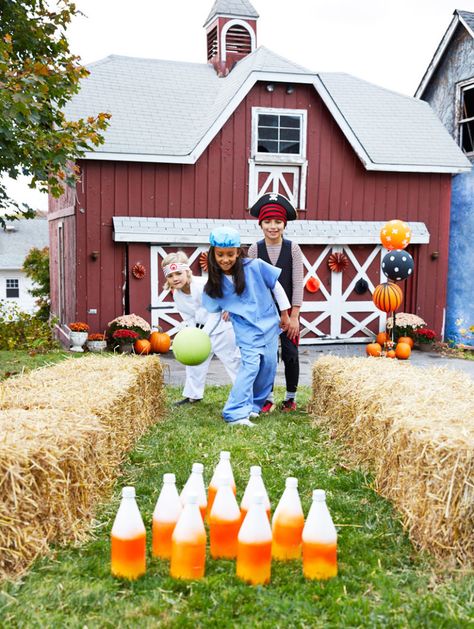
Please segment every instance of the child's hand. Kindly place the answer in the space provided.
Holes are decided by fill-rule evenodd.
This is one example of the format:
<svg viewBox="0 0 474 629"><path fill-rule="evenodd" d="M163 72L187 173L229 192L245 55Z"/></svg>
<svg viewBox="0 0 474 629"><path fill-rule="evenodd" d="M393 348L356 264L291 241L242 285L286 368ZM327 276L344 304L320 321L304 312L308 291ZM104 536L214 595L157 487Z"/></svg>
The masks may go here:
<svg viewBox="0 0 474 629"><path fill-rule="evenodd" d="M292 340L298 337L300 333L300 328L299 319L297 315L293 316L289 316L289 323L288 328L286 331L286 333L289 339Z"/></svg>
<svg viewBox="0 0 474 629"><path fill-rule="evenodd" d="M222 320L226 322L229 321L230 317L229 312L225 311L223 311L221 316Z"/></svg>
<svg viewBox="0 0 474 629"><path fill-rule="evenodd" d="M287 332L288 329L290 324L290 318L287 311L283 311L281 312L280 323L280 327L283 331Z"/></svg>

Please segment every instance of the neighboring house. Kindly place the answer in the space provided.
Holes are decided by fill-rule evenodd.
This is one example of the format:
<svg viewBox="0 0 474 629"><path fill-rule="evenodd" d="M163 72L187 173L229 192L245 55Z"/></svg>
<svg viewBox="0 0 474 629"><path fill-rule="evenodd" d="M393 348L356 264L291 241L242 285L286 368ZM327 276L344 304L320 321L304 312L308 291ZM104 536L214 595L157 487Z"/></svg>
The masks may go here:
<svg viewBox="0 0 474 629"><path fill-rule="evenodd" d="M194 272L201 274L202 253L208 249L208 232L218 223L234 224L240 231L245 244L262 237L256 221L249 218L247 208L264 192L278 191L288 196L299 210L299 220L288 226L287 235L302 245L307 279L316 275L321 284L318 292L305 291L301 317L303 343L364 341L384 325L385 315L375 308L371 296L375 286L385 279L381 272L380 228L388 219L399 218L410 222L414 233L409 249L416 262L415 276L401 285L405 293L404 310L422 315L439 333L443 327L446 289L449 211L452 174L469 170L470 164L427 104L376 86L345 73L315 73L256 44L256 11L247 0L217 0L205 22L208 58L203 64L112 56L89 66L90 74L65 112L71 120L104 110L113 114L103 145L80 161L82 182L58 200L50 199L51 281L52 311L61 319L63 333L69 320L86 320L94 331L102 331L110 320L123 313L134 312L174 333L179 321L170 296L165 289L160 260L169 252L182 247L192 259ZM332 253L344 252L348 266L341 272L331 271L327 262ZM359 291L361 278L369 284L366 292Z"/></svg>
<svg viewBox="0 0 474 629"><path fill-rule="evenodd" d="M7 222L5 230L0 229L0 301L18 305L21 310L32 314L37 310L35 299L29 292L34 284L25 274L22 270L24 261L30 250L34 247L40 249L48 246L48 224L46 218L36 218L27 220L16 220L12 222Z"/></svg>
<svg viewBox="0 0 474 629"><path fill-rule="evenodd" d="M452 20L434 55L416 92L415 96L428 102L438 115L449 132L463 150L469 160L474 162L474 13L456 10ZM474 232L474 172L470 170L453 178L452 184L447 307L445 338L459 342L463 340L459 330L474 324L474 256L471 249L471 236Z"/></svg>

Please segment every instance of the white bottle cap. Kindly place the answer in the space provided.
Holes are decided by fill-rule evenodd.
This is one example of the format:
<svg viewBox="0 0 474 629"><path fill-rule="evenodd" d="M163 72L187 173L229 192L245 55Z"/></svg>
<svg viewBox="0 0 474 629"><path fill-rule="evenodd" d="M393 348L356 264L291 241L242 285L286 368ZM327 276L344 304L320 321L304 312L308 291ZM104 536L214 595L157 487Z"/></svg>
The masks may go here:
<svg viewBox="0 0 474 629"><path fill-rule="evenodd" d="M253 475L261 476L261 467L259 466L251 466L250 469L250 474Z"/></svg>
<svg viewBox="0 0 474 629"><path fill-rule="evenodd" d="M203 473L203 471L204 467L202 463L194 463L192 466L192 472L199 473Z"/></svg>
<svg viewBox="0 0 474 629"><path fill-rule="evenodd" d="M176 478L174 473L165 473L163 476L163 482L166 483L174 483L176 482Z"/></svg>
<svg viewBox="0 0 474 629"><path fill-rule="evenodd" d="M264 500L263 494L259 493L253 495L251 500L253 504L263 504L263 498Z"/></svg>
<svg viewBox="0 0 474 629"><path fill-rule="evenodd" d="M286 480L285 486L289 488L297 488L298 486L298 479L294 477L288 477Z"/></svg>
<svg viewBox="0 0 474 629"><path fill-rule="evenodd" d="M135 487L127 486L129 487L124 487L122 490L122 497L125 498L135 498L136 494L135 489Z"/></svg>
<svg viewBox="0 0 474 629"><path fill-rule="evenodd" d="M198 500L198 498L197 494L193 493L189 493L185 498L186 504L197 504Z"/></svg>
<svg viewBox="0 0 474 629"><path fill-rule="evenodd" d="M317 489L313 491L312 497L313 501L322 502L326 501L326 492L321 489Z"/></svg>
<svg viewBox="0 0 474 629"><path fill-rule="evenodd" d="M220 454L220 460L230 460L230 452L228 451L221 451Z"/></svg>

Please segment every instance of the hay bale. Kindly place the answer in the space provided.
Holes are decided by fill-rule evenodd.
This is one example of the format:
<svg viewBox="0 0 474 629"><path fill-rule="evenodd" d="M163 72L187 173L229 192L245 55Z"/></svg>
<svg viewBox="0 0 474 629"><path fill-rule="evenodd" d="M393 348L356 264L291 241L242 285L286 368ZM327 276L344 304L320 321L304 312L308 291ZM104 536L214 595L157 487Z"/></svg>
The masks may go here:
<svg viewBox="0 0 474 629"><path fill-rule="evenodd" d="M474 408L474 391L471 380L467 375L447 369L419 369L410 364L382 359L327 357L320 358L313 366L312 397L308 408L315 422L325 424L333 435L349 446L346 452L349 461L374 473L376 490L394 503L413 542L419 548L428 550L441 559L450 557L463 565L470 565L474 559Z"/></svg>
<svg viewBox="0 0 474 629"><path fill-rule="evenodd" d="M62 362L7 381L0 385L0 520L0 579L21 574L35 557L46 552L50 542L61 543L80 541L85 538L98 503L109 493L125 453L146 430L164 415L164 402L162 368L158 357L114 356L110 357L92 356Z"/></svg>

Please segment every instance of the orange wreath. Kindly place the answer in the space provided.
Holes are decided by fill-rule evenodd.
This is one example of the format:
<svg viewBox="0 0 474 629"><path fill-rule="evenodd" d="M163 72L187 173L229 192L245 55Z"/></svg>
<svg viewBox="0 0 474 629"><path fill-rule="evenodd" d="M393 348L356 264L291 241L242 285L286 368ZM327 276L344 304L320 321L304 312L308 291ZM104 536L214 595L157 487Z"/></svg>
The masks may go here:
<svg viewBox="0 0 474 629"><path fill-rule="evenodd" d="M199 264L201 268L204 272L208 272L208 253L206 252L202 252L199 257Z"/></svg>
<svg viewBox="0 0 474 629"><path fill-rule="evenodd" d="M136 263L132 268L132 272L133 276L137 279L141 279L145 277L146 273L146 269L142 263Z"/></svg>
<svg viewBox="0 0 474 629"><path fill-rule="evenodd" d="M334 253L329 256L328 261L328 265L331 271L339 273L346 269L349 264L347 257L344 253Z"/></svg>

